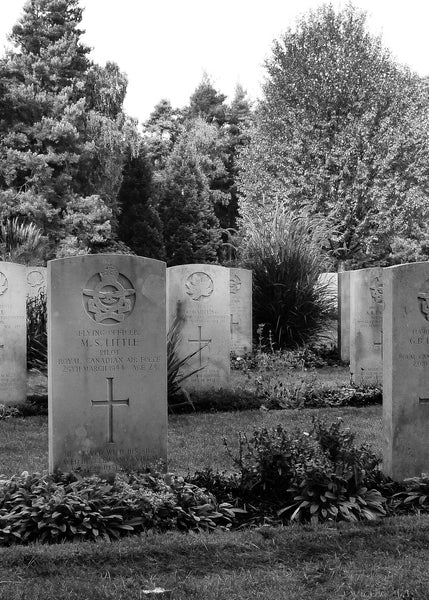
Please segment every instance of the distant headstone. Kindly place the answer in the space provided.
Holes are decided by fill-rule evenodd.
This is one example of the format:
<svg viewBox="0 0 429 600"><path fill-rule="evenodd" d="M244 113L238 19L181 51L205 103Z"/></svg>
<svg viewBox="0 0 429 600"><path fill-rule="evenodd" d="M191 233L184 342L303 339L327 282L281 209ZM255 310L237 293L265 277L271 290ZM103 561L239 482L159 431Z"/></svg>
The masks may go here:
<svg viewBox="0 0 429 600"><path fill-rule="evenodd" d="M27 387L26 347L26 266L7 262L0 262L0 404L11 405L17 405L25 402Z"/></svg>
<svg viewBox="0 0 429 600"><path fill-rule="evenodd" d="M395 480L418 476L429 471L429 271L429 262L422 262L391 267L384 269L384 292L385 308L383 316L383 402L384 444L383 471Z"/></svg>
<svg viewBox="0 0 429 600"><path fill-rule="evenodd" d="M350 372L355 383L382 382L382 330L383 296L383 269L378 267L350 271Z"/></svg>
<svg viewBox="0 0 429 600"><path fill-rule="evenodd" d="M182 369L183 376L196 370L195 374L183 381L182 386L188 390L197 390L218 389L229 385L230 365L231 312L230 307L230 274L228 268L210 264L190 264L171 267L167 269L167 289L168 323L171 328L175 318L181 319L181 339L179 354L181 359L188 358Z"/></svg>
<svg viewBox="0 0 429 600"><path fill-rule="evenodd" d="M333 306L333 310L336 311L338 307L338 273L334 272L325 272L320 275L318 279L319 283L325 290L326 295L330 300ZM337 344L338 336L338 319L334 318L327 322L326 327L319 336L321 342L330 346L334 346Z"/></svg>
<svg viewBox="0 0 429 600"><path fill-rule="evenodd" d="M230 320L231 342L231 349L237 356L241 356L251 352L252 348L252 271L247 269L235 268L230 268L230 297L231 311Z"/></svg>
<svg viewBox="0 0 429 600"><path fill-rule="evenodd" d="M47 267L27 267L27 295L31 298L38 296L42 292L46 293L47 279Z"/></svg>
<svg viewBox="0 0 429 600"><path fill-rule="evenodd" d="M341 360L345 362L350 362L350 271L343 271L338 273L338 347Z"/></svg>
<svg viewBox="0 0 429 600"><path fill-rule="evenodd" d="M140 470L150 464L167 458L166 341L165 308L165 262L130 255L98 254L53 260L48 263L48 344L49 352L48 375L49 397L49 458L50 470L70 471L79 468L83 473L109 475L121 468Z"/></svg>

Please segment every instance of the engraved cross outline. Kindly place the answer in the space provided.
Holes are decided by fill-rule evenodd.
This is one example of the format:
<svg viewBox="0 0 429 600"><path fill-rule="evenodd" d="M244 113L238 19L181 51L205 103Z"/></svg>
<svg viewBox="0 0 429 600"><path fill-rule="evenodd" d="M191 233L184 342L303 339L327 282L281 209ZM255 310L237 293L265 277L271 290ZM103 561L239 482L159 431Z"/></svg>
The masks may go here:
<svg viewBox="0 0 429 600"><path fill-rule="evenodd" d="M202 339L202 327L200 324L198 327L198 339L188 339L188 342L194 342L199 344L198 352L199 354L199 359L200 367L202 367L202 351L208 344L212 342L212 339L205 339L207 340ZM202 344L204 343L205 345Z"/></svg>
<svg viewBox="0 0 429 600"><path fill-rule="evenodd" d="M232 314L230 314L230 332L232 336L234 333L234 326L239 326L239 322L238 321L236 322L233 321L234 315Z"/></svg>
<svg viewBox="0 0 429 600"><path fill-rule="evenodd" d="M107 377L107 400L91 400L92 406L108 406L109 410L108 417L108 443L114 443L113 434L113 410L114 406L125 406L123 405L129 406L129 398L125 399L113 399L113 377Z"/></svg>

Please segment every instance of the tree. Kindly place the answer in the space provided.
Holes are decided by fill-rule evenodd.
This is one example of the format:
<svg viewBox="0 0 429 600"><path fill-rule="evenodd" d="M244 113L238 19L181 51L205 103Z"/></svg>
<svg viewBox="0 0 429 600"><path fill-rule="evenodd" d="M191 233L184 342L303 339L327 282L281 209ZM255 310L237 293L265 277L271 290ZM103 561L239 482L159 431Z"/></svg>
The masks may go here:
<svg viewBox="0 0 429 600"><path fill-rule="evenodd" d="M201 81L194 92L191 96L188 111L189 116L192 118L201 117L209 123L216 122L220 127L226 122L226 114L227 108L225 104L226 96L215 89L209 76L205 72Z"/></svg>
<svg viewBox="0 0 429 600"><path fill-rule="evenodd" d="M115 65L109 64L102 68L91 65L86 55L89 49L81 43L79 25L82 13L77 0L31 0L25 5L23 15L12 31L11 39L17 48L7 53L0 62L0 174L0 221L14 217L30 218L49 238L48 257L67 251L90 252L103 241L100 236L114 237L118 209L116 200L122 178L122 167L127 149L138 145L136 126L122 113L122 102L125 94L126 80ZM78 223L84 225L75 236L72 232L79 229Z"/></svg>
<svg viewBox="0 0 429 600"><path fill-rule="evenodd" d="M121 210L119 220L118 234L120 239L128 245L130 249L138 255L163 260L165 255L161 220L152 200L152 172L150 163L143 148L138 156L129 155L124 167L122 184L119 193L118 200Z"/></svg>
<svg viewBox="0 0 429 600"><path fill-rule="evenodd" d="M163 224L167 261L169 265L204 262L217 262L217 256L221 242L218 220L215 215L214 207L220 196L210 189L210 177L222 164L213 160L210 151L215 143L217 130L200 119L196 119L188 125L177 141L168 159L164 170L160 206L160 213Z"/></svg>
<svg viewBox="0 0 429 600"><path fill-rule="evenodd" d="M263 198L274 203L275 198L283 198L290 209L306 208L310 213L327 216L335 225L336 234L330 239L332 253L338 258L360 266L376 262L386 264L394 261L392 244L396 238L407 236L413 221L425 223L429 214L426 200L429 180L428 104L418 77L407 69L395 63L379 39L367 32L365 14L350 5L336 13L331 5L325 5L301 20L295 30L290 30L274 44L271 58L266 62L267 80L250 134L251 144L241 152L239 189L243 195L242 210L258 212Z"/></svg>
<svg viewBox="0 0 429 600"><path fill-rule="evenodd" d="M152 165L156 172L158 172L165 168L166 161L183 128L183 114L177 109L174 110L169 100L162 99L154 108L149 118L144 125L143 133L145 142Z"/></svg>

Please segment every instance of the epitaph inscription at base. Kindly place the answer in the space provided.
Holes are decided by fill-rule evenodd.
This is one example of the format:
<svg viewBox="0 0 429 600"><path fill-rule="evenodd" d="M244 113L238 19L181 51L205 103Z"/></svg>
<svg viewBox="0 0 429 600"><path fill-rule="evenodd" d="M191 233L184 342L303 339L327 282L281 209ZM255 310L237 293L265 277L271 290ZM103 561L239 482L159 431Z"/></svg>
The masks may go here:
<svg viewBox="0 0 429 600"><path fill-rule="evenodd" d="M49 443L50 469L68 471L79 469L84 473L107 475L122 469L140 470L160 460L166 462L167 442L165 285L165 263L136 256L100 254L55 260L48 263L49 399Z"/></svg>

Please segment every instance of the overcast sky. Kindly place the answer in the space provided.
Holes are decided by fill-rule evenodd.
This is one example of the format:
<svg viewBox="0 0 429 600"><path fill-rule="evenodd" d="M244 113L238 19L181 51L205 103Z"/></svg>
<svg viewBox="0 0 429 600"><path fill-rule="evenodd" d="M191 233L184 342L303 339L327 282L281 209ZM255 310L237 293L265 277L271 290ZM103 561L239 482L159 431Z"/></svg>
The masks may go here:
<svg viewBox="0 0 429 600"><path fill-rule="evenodd" d="M217 89L232 98L237 81L242 84L252 99L257 99L264 74L263 61L270 53L272 41L280 36L289 26L293 26L298 16L321 4L318 0L264 0L260 2L244 0L112 0L80 0L84 10L82 28L86 30L85 41L92 49L92 58L101 65L109 60L117 63L128 76L129 83L125 107L128 113L142 121L148 117L154 106L162 98L168 98L176 108L185 105L206 71L211 77ZM400 62L407 64L421 75L429 75L429 0L355 0L354 4L368 11L370 29L375 34L381 34L385 45ZM3 52L8 34L21 13L26 0L0 0L0 46ZM346 2L335 0L331 3L337 7L344 6Z"/></svg>

